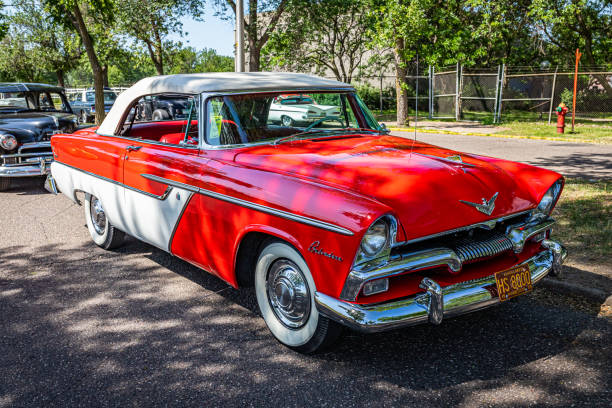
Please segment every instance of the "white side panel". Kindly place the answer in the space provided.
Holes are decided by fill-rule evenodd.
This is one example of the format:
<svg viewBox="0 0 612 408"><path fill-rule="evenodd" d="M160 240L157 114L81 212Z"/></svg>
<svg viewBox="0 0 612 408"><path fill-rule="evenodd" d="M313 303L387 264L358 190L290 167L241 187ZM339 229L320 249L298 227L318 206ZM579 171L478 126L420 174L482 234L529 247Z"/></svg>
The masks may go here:
<svg viewBox="0 0 612 408"><path fill-rule="evenodd" d="M54 161L51 165L51 171L60 191L71 199L76 200L75 191L81 191L89 193L99 198L110 223L117 228L139 239L166 251L169 251L170 239L181 214L193 192L173 187L170 194L163 200L135 191L128 189L121 185L91 175Z"/></svg>
<svg viewBox="0 0 612 408"><path fill-rule="evenodd" d="M174 187L168 196L163 200L143 194L139 192L124 188L125 194L125 204L122 213L123 219L123 223L126 227L126 232L133 236L159 248L169 252L170 240L176 225L184 209L192 194L192 192Z"/></svg>

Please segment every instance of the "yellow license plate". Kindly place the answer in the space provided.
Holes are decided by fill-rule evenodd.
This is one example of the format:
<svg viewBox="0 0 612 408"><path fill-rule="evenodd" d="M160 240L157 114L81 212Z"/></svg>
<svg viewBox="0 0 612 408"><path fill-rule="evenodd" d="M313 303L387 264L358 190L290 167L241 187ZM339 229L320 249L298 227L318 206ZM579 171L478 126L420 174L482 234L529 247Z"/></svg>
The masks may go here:
<svg viewBox="0 0 612 408"><path fill-rule="evenodd" d="M532 285L530 271L528 265L519 265L507 270L502 271L495 274L497 289L500 301L505 301L509 299L520 295L532 290Z"/></svg>

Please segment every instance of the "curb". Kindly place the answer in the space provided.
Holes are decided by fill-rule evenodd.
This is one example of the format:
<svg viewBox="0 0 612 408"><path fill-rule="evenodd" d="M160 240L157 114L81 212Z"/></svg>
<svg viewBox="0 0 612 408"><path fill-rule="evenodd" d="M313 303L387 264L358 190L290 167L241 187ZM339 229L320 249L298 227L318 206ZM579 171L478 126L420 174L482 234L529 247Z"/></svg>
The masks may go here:
<svg viewBox="0 0 612 408"><path fill-rule="evenodd" d="M547 286L568 294L576 295L584 297L597 302L604 303L609 299L612 299L612 296L604 291L596 288L587 287L570 282L559 280L553 277L547 276L539 282L544 286Z"/></svg>
<svg viewBox="0 0 612 408"><path fill-rule="evenodd" d="M476 133L441 130L417 128L417 132L424 133L442 134L463 135L472 136L495 137L499 138L522 139L542 140L553 141L581 143L602 144L598 141L593 139L561 138L537 136L532 136L512 135L492 133ZM413 132L415 128L388 127L388 129L392 131Z"/></svg>

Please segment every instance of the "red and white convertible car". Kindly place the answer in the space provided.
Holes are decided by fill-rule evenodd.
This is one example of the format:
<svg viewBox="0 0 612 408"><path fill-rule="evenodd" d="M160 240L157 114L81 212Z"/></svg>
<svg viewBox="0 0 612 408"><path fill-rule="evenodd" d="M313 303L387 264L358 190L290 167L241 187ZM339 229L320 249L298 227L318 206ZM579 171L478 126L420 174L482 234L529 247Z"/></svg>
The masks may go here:
<svg viewBox="0 0 612 408"><path fill-rule="evenodd" d="M83 204L87 225L95 243L107 250L121 244L124 232L192 263L237 287L254 286L260 311L271 332L282 344L309 353L333 342L343 325L368 333L429 322L438 325L445 318L491 306L528 291L548 273L558 273L567 251L549 236L555 222L550 216L563 187L563 178L555 172L504 160L462 153L387 134L348 84L300 74L278 73L219 73L165 76L144 79L120 95L101 126L53 137L52 185L73 200ZM279 95L302 92L338 107L338 116L326 116L304 127L285 126L269 119L270 106ZM190 108L186 119L147 121L140 110L157 97L183 98Z"/></svg>

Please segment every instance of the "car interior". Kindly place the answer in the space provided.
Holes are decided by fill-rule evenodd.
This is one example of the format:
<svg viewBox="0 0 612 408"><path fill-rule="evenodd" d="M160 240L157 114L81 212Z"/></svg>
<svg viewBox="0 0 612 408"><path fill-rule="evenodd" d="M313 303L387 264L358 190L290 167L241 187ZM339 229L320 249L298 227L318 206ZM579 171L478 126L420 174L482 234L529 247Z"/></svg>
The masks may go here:
<svg viewBox="0 0 612 408"><path fill-rule="evenodd" d="M149 95L141 98L134 102L122 126L121 135L127 137L153 141L168 144L188 146L198 146L197 98L190 95L170 95L161 94L159 95ZM168 105L171 100L178 108ZM187 112L183 112L183 106L188 106ZM164 100L163 104L158 101Z"/></svg>

